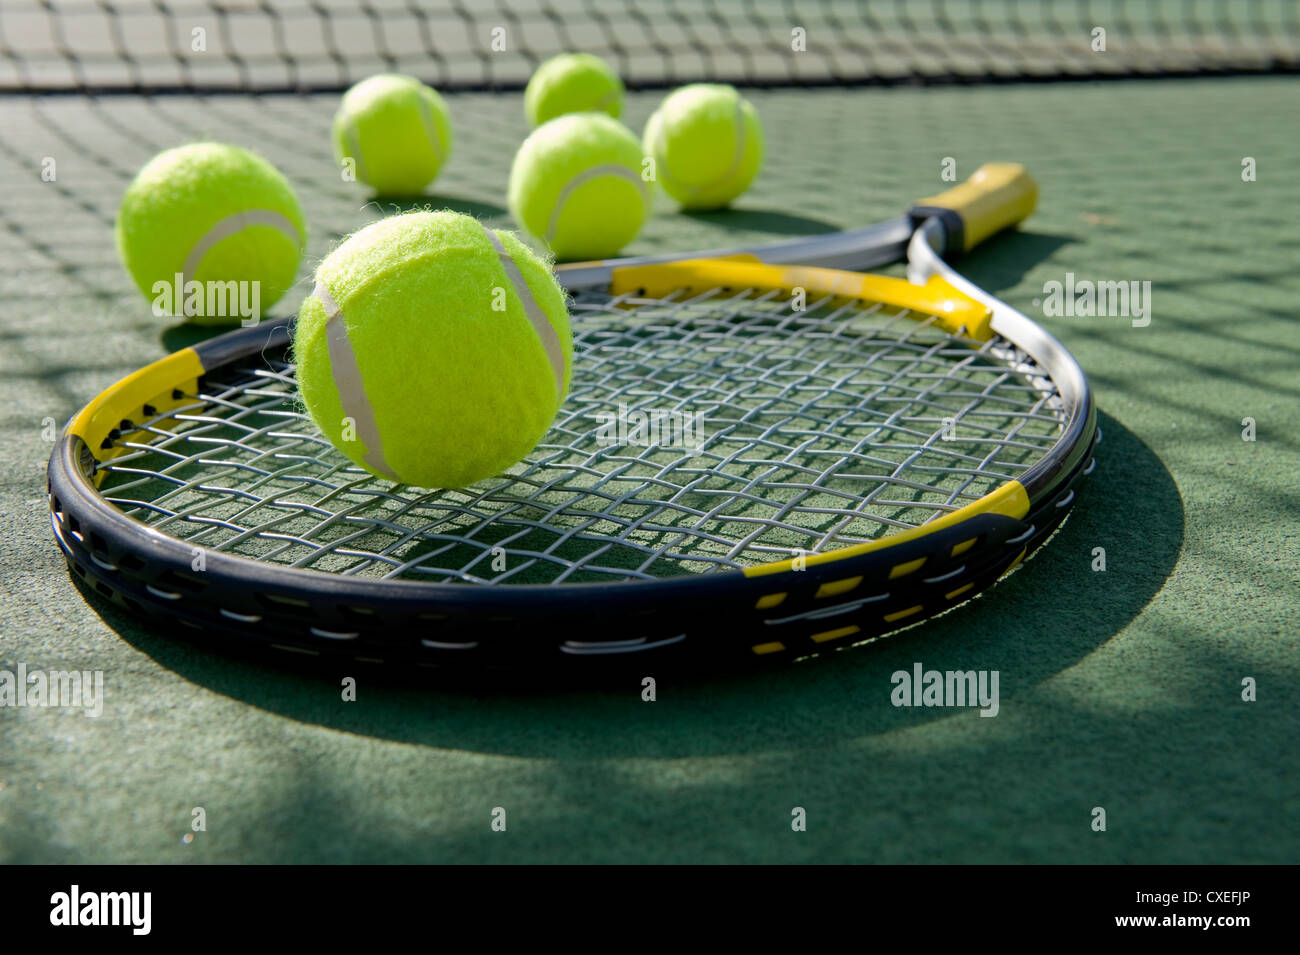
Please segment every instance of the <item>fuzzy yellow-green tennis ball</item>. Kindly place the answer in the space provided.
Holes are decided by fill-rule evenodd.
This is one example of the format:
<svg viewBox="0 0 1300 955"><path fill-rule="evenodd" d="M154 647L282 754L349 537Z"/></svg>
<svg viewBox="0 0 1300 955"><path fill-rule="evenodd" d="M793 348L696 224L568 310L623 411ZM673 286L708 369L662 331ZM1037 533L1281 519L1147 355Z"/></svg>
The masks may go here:
<svg viewBox="0 0 1300 955"><path fill-rule="evenodd" d="M359 82L345 93L334 119L332 131L336 154L339 160L353 159L357 178L383 196L417 196L436 177L451 153L453 138L449 112L443 99L436 91L412 77L399 74L379 74Z"/></svg>
<svg viewBox="0 0 1300 955"><path fill-rule="evenodd" d="M508 194L510 210L516 221L547 244L556 257L566 260L604 258L615 254L638 234L653 206L653 184L642 178L643 151L635 135L620 122L602 113L587 112L562 115L543 124L526 139L517 153L511 169Z"/></svg>
<svg viewBox="0 0 1300 955"><path fill-rule="evenodd" d="M139 172L124 194L116 224L116 243L125 268L158 314L180 315L205 324L258 319L293 283L308 232L299 204L287 180L270 163L245 149L206 141L174 148L157 155Z"/></svg>
<svg viewBox="0 0 1300 955"><path fill-rule="evenodd" d="M756 109L731 86L715 84L694 84L682 87L668 96L646 124L643 139L645 153L655 159L656 178L663 189L686 209L713 209L727 205L749 187L761 167L764 149L763 132Z"/></svg>
<svg viewBox="0 0 1300 955"><path fill-rule="evenodd" d="M587 53L560 54L546 61L535 71L525 90L524 103L527 120L534 127L563 114L590 111L604 112L617 119L621 114L624 92L622 81L604 60Z"/></svg>
<svg viewBox="0 0 1300 955"><path fill-rule="evenodd" d="M564 294L547 265L512 232L490 230L471 216L442 211L408 213L379 220L349 237L318 266L315 287L298 314L293 347L301 396L314 423L344 455L373 474L413 486L457 488L499 474L524 457L546 433L568 389L573 348Z"/></svg>

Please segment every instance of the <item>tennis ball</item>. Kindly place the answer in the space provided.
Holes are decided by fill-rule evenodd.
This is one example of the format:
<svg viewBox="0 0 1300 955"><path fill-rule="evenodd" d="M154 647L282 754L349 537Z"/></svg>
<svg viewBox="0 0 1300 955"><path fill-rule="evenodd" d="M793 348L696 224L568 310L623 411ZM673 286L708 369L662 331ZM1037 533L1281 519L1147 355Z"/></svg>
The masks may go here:
<svg viewBox="0 0 1300 955"><path fill-rule="evenodd" d="M205 141L170 149L153 158L138 174L125 193L116 224L116 242L122 262L143 294L164 312L210 323L260 317L260 312L274 304L293 283L308 232L298 201L287 180L267 161L245 149ZM248 314L244 307L251 303L256 314Z"/></svg>
<svg viewBox="0 0 1300 955"><path fill-rule="evenodd" d="M620 122L599 112L566 114L541 125L522 143L511 168L508 193L509 207L516 221L545 242L560 259L602 258L613 255L635 237L652 210L653 198L652 184L642 179L641 168L644 157L637 137Z"/></svg>
<svg viewBox="0 0 1300 955"><path fill-rule="evenodd" d="M490 230L472 217L448 211L407 213L379 220L349 237L318 266L315 288L298 313L293 345L300 394L314 423L344 455L373 474L416 487L461 487L504 471L527 454L546 433L568 388L573 347L564 294L548 267L514 233Z"/></svg>
<svg viewBox="0 0 1300 955"><path fill-rule="evenodd" d="M418 195L434 179L449 157L453 142L450 116L444 101L436 91L412 77L399 74L378 74L357 83L345 93L334 119L332 132L336 155L340 161L350 158L355 161L357 177L381 195L397 196Z"/></svg>
<svg viewBox="0 0 1300 955"><path fill-rule="evenodd" d="M655 160L656 176L662 187L686 209L710 209L723 207L747 190L761 167L764 147L762 130L756 109L730 85L694 84L682 87L668 96L646 124L643 139L644 151Z"/></svg>
<svg viewBox="0 0 1300 955"><path fill-rule="evenodd" d="M588 111L600 111L616 118L621 114L624 90L621 80L605 61L588 53L560 54L546 61L535 71L525 90L524 103L527 120L534 127L563 114Z"/></svg>

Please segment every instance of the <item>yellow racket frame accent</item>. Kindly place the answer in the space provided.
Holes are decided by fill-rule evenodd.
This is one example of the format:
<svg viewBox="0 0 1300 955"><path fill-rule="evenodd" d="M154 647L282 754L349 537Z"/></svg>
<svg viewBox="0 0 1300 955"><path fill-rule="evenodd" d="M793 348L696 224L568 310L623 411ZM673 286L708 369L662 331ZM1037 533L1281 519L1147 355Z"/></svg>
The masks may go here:
<svg viewBox="0 0 1300 955"><path fill-rule="evenodd" d="M97 461L106 461L130 450L117 442L105 447L110 434L194 401L199 379L205 372L201 357L194 348L185 348L156 361L126 377L99 395L69 422L65 431L82 439ZM184 397L174 397L179 390Z"/></svg>
<svg viewBox="0 0 1300 955"><path fill-rule="evenodd" d="M613 268L610 291L616 296L642 295L660 299L680 292L676 300L714 290L778 290L790 295L801 289L815 297L828 296L834 299L876 303L910 311L914 320L930 318L948 334L960 335L978 342L991 339L992 309L969 297L936 275L920 286L903 279L815 267L768 265L753 257L735 256L724 259L700 259Z"/></svg>
<svg viewBox="0 0 1300 955"><path fill-rule="evenodd" d="M872 541L820 554L813 554L742 569L745 575L752 578L793 571L797 565L804 568L825 564L905 543L963 522L980 514L997 514L1021 520L1029 513L1030 501L1027 491L1019 482L1013 480L960 508L912 529ZM891 572L891 579L916 571L921 567L915 560L897 565ZM969 542L963 542L952 549L954 556L968 548ZM773 606L774 595L760 599L768 601L765 606ZM822 590L828 592L834 586L834 582L822 585ZM837 595L852 587L843 587L832 591Z"/></svg>

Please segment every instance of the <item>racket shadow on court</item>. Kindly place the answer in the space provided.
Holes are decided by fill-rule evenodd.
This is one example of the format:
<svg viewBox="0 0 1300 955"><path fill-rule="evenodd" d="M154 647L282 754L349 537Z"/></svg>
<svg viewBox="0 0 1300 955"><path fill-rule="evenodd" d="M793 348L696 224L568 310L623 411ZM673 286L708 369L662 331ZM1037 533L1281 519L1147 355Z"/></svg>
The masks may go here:
<svg viewBox="0 0 1300 955"><path fill-rule="evenodd" d="M1183 538L1183 505L1174 481L1157 456L1119 422L1103 413L1098 463L1072 515L1051 544L986 595L922 625L876 643L769 670L664 677L649 670L644 676L656 679L656 703L643 702L640 677L597 687L556 684L544 678L503 689L416 680L382 668L343 664L305 670L268 655L241 656L144 629L108 603L88 595L92 605L121 637L160 666L212 691L296 721L360 735L425 746L549 758L633 757L667 758L764 751L794 744L794 728L815 726L821 744L872 737L954 715L948 708L898 708L891 705L892 675L920 663L929 670L999 670L1003 710L1040 683L1064 671L1120 633L1158 593L1178 558ZM341 703L341 680L358 680L357 703ZM1106 571L1097 570L1098 547L1105 550Z"/></svg>
<svg viewBox="0 0 1300 955"><path fill-rule="evenodd" d="M1022 229L1000 237L994 250L972 250L963 260L963 271L979 285L995 292L1001 289L982 275L979 266L980 259L997 263L997 272L1011 285L1028 269L1038 262L1048 259L1057 249L1077 241L1072 238ZM681 210L678 215L721 230L780 236L804 236L834 233L839 227L829 223L779 210L763 209L728 208L720 210L695 211Z"/></svg>
<svg viewBox="0 0 1300 955"><path fill-rule="evenodd" d="M840 227L820 220L794 214L781 210L736 208L718 210L680 210L678 214L695 222L723 230L762 233L778 236L804 236L837 232Z"/></svg>

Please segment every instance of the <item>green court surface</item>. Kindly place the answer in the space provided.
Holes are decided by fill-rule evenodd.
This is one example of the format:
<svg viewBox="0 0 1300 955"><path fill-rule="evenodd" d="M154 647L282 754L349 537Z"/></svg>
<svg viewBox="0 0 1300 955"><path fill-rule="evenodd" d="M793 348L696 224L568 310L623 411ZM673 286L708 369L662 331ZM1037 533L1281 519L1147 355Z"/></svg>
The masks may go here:
<svg viewBox="0 0 1300 955"><path fill-rule="evenodd" d="M104 670L104 715L53 709L0 709L0 860L7 862L871 862L1290 863L1300 842L1296 627L1300 597L1300 440L1297 436L1300 162L1294 77L956 87L748 90L767 128L768 161L754 188L729 211L684 216L665 202L630 253L770 240L875 222L938 190L945 157L963 177L988 160L1025 162L1041 184L1040 207L1020 232L994 240L963 263L976 282L1043 322L1088 370L1105 435L1071 520L1039 556L979 600L893 639L781 670L659 683L656 702L642 702L639 683L586 691L454 691L395 686L362 672L357 702L341 702L338 681L244 661L138 625L75 588L50 531L44 483L53 430L115 379L208 333L154 318L117 262L112 230L118 199L136 169L161 148L206 136L257 148L286 173L299 191L312 231L298 286L275 310L288 315L310 288L309 271L343 236L386 212L336 175L327 134L337 95L0 98L0 173L8 187L0 212L0 568L0 668ZM510 227L503 200L511 154L526 133L520 94L449 94L458 145L427 200ZM891 674L917 665L940 670L998 670L1000 711L893 707ZM1123 317L1044 317L1045 284L1074 279L1150 282L1150 324ZM638 130L662 94L631 93L626 120ZM207 830L186 841L194 807L206 810ZM807 832L790 830L795 807L807 810ZM58 161L54 182L40 177L44 157ZM1106 832L1091 828L1095 806L1106 809ZM496 809L506 810L506 832L490 826Z"/></svg>

